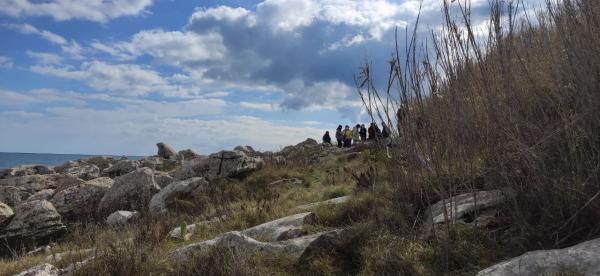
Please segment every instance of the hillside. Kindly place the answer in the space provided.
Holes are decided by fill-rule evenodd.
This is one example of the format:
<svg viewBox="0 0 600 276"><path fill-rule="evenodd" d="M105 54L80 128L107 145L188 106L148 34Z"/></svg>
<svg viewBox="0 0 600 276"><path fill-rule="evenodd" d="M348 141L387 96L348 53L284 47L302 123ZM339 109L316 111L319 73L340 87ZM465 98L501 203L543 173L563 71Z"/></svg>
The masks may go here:
<svg viewBox="0 0 600 276"><path fill-rule="evenodd" d="M600 175L600 4L593 0L566 0L524 21L518 6L495 1L487 36L477 37L468 20L468 7L457 15L446 6L444 28L421 48L415 37L402 56L398 51L391 62L387 93L379 92L368 64L357 78L358 89L373 120L394 126L392 138L359 143L348 150L321 144L311 139L277 152L257 152L247 145L203 157L189 150L177 151L159 142L157 155L137 161L100 157L69 162L55 168L40 166L0 171L0 236L3 242L0 275L11 275L33 268L33 275L486 275L600 275Z"/></svg>

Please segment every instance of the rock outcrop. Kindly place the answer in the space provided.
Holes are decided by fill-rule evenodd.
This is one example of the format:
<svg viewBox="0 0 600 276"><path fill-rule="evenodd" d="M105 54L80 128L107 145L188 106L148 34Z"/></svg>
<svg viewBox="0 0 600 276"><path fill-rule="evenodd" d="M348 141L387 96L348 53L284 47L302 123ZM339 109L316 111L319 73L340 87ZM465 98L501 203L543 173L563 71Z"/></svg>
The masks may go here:
<svg viewBox="0 0 600 276"><path fill-rule="evenodd" d="M533 251L507 261L495 265L479 272L477 276L491 276L514 275L528 276L543 275L561 275L562 269L573 270L573 275L600 275L600 239L595 239L574 246L562 249Z"/></svg>
<svg viewBox="0 0 600 276"><path fill-rule="evenodd" d="M8 221L13 217L14 213L12 209L7 205L1 202L0 203L0 226L4 224L4 223Z"/></svg>
<svg viewBox="0 0 600 276"><path fill-rule="evenodd" d="M84 181L74 176L66 174L49 174L45 175L33 175L20 177L16 177L5 179L0 180L0 186L11 186L17 188L22 191L32 194L45 189L51 189L60 190L83 183Z"/></svg>
<svg viewBox="0 0 600 276"><path fill-rule="evenodd" d="M107 176L112 178L124 175L133 171L134 171L140 167L140 162L135 160L119 160L118 162L104 170L103 169L102 175Z"/></svg>
<svg viewBox="0 0 600 276"><path fill-rule="evenodd" d="M161 143L157 143L158 151L157 155L160 157L167 159L174 157L177 155L177 152L170 146L164 143L160 142Z"/></svg>
<svg viewBox="0 0 600 276"><path fill-rule="evenodd" d="M19 177L33 175L39 175L52 174L56 172L47 166L43 165L30 165L28 166L23 166L15 168L11 168L2 170L0 170L0 179L3 179L15 177Z"/></svg>
<svg viewBox="0 0 600 276"><path fill-rule="evenodd" d="M156 183L154 179L154 175L152 170L148 168L141 168L122 176L116 178L112 186L103 196L98 206L99 212L105 214L120 210L139 210L147 208L149 202L153 195L161 189Z"/></svg>
<svg viewBox="0 0 600 276"><path fill-rule="evenodd" d="M467 214L471 214L476 212L481 213L500 204L506 200L506 197L511 191L493 190L488 191L482 191L467 193L455 196L449 199L440 201L430 207L426 212L428 216L425 222L425 233L429 233L435 224L448 223L470 223L463 219ZM478 221L475 217L474 222L482 222L483 220Z"/></svg>
<svg viewBox="0 0 600 276"><path fill-rule="evenodd" d="M4 228L0 234L0 239L6 239L10 244L21 243L31 243L39 241L45 241L48 239L62 235L67 230L61 221L61 217L52 204L45 200L35 201L25 202L19 205L15 210L15 214L9 224Z"/></svg>
<svg viewBox="0 0 600 276"><path fill-rule="evenodd" d="M89 180L100 177L100 172L101 172L99 167L95 165L81 162L77 166L65 169L62 173L65 174L69 174L78 178L85 180Z"/></svg>
<svg viewBox="0 0 600 276"><path fill-rule="evenodd" d="M0 202L3 202L9 206L14 207L15 207L25 200L31 196L31 193L29 193L12 186L0 186Z"/></svg>
<svg viewBox="0 0 600 276"><path fill-rule="evenodd" d="M177 153L177 158L175 159L182 160L190 160L201 157L201 155L197 154L197 153L190 149L185 149L187 150L182 150Z"/></svg>
<svg viewBox="0 0 600 276"><path fill-rule="evenodd" d="M292 215L268 222L241 231L242 234L252 238L264 241L271 242L285 240L298 237L304 234L303 227L306 224L316 221L316 215L310 212Z"/></svg>
<svg viewBox="0 0 600 276"><path fill-rule="evenodd" d="M60 270L53 266L53 265L46 263L45 263L22 272L14 275L15 276L56 276L60 275Z"/></svg>
<svg viewBox="0 0 600 276"><path fill-rule="evenodd" d="M105 193L111 188L114 182L111 178L105 177L97 178L61 191L55 194L50 200L60 214L66 218L74 219L78 218L82 218L93 215Z"/></svg>
<svg viewBox="0 0 600 276"><path fill-rule="evenodd" d="M208 182L204 178L200 177L195 177L189 179L177 182L172 183L162 189L151 198L149 206L149 210L152 215L163 215L169 213L169 208L174 202L176 198L188 195L196 189L203 186L205 187L208 186Z"/></svg>
<svg viewBox="0 0 600 276"><path fill-rule="evenodd" d="M236 151L240 151L243 152L248 156L255 156L258 154L251 146L247 145L239 145L241 146L237 146L233 149Z"/></svg>
<svg viewBox="0 0 600 276"><path fill-rule="evenodd" d="M139 213L136 211L128 211L121 210L114 212L107 217L106 221L108 225L113 226L124 226L135 220L139 217Z"/></svg>
<svg viewBox="0 0 600 276"><path fill-rule="evenodd" d="M96 157L91 157L86 159L80 160L83 162L97 166L101 171L102 171L115 164L116 160L111 156L94 156Z"/></svg>
<svg viewBox="0 0 600 276"><path fill-rule="evenodd" d="M223 177L236 177L261 168L264 163L261 158L249 157L241 151L221 151L221 152L213 154L207 157L203 157L185 162L181 168L173 172L172 175L175 179L180 180L187 179L193 177L204 177L209 181Z"/></svg>
<svg viewBox="0 0 600 276"><path fill-rule="evenodd" d="M180 162L174 158L170 159L166 159L161 157L154 156L150 156L152 157L147 157L143 158L139 161L140 163L140 167L146 167L150 168L154 170L163 171L167 171L171 170L176 167L180 164Z"/></svg>

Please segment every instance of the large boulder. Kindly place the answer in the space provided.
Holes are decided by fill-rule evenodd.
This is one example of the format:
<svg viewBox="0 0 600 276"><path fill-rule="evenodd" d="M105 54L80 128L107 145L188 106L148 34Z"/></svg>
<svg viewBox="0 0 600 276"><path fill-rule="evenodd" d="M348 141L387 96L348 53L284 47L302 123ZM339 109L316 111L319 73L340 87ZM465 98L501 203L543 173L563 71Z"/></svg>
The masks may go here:
<svg viewBox="0 0 600 276"><path fill-rule="evenodd" d="M102 171L113 165L117 161L111 156L95 156L86 159L80 160L83 162L97 166L101 171Z"/></svg>
<svg viewBox="0 0 600 276"><path fill-rule="evenodd" d="M61 235L65 233L66 229L61 220L61 217L52 204L45 200L39 200L21 203L15 210L15 215L8 225L4 228L0 234L0 240L7 240L9 244L13 244L43 242L47 240Z"/></svg>
<svg viewBox="0 0 600 276"><path fill-rule="evenodd" d="M61 275L61 271L52 265L47 263L46 263L39 265L22 272L14 275L15 276L56 276Z"/></svg>
<svg viewBox="0 0 600 276"><path fill-rule="evenodd" d="M112 186L103 196L98 206L99 212L104 213L110 213L119 210L138 210L145 209L153 195L161 189L156 183L154 179L154 175L152 170L148 168L141 168L122 176L116 178Z"/></svg>
<svg viewBox="0 0 600 276"><path fill-rule="evenodd" d="M216 246L231 250L243 250L254 251L272 255L286 254L288 256L295 259L298 258L309 244L324 233L318 233L313 235L305 236L284 241L272 242L264 242L258 241L237 231L233 231L224 234L214 239L191 244L178 249L170 254L169 260L176 263L185 261L193 257L206 252L211 248Z"/></svg>
<svg viewBox="0 0 600 276"><path fill-rule="evenodd" d="M113 165L103 170L102 175L107 176L112 178L124 175L133 171L134 171L140 167L140 162L135 160L120 160Z"/></svg>
<svg viewBox="0 0 600 276"><path fill-rule="evenodd" d="M106 221L109 226L120 227L124 226L135 220L139 217L139 213L136 211L128 211L121 210L114 212L107 217Z"/></svg>
<svg viewBox="0 0 600 276"><path fill-rule="evenodd" d="M12 186L0 186L0 202L3 202L9 206L13 207L13 208L20 204L22 202L29 198L31 195L31 193L26 192L22 190Z"/></svg>
<svg viewBox="0 0 600 276"><path fill-rule="evenodd" d="M239 145L241 146L237 146L233 149L236 151L240 151L245 153L246 155L251 156L255 156L258 154L251 146L247 145Z"/></svg>
<svg viewBox="0 0 600 276"><path fill-rule="evenodd" d="M265 162L260 158L250 157L240 151L221 151L221 152L213 154L207 157L198 158L184 163L182 167L171 173L175 179L180 180L187 179L193 177L204 177L211 182L211 180L223 177L236 177L261 168Z"/></svg>
<svg viewBox="0 0 600 276"><path fill-rule="evenodd" d="M162 189L157 193L153 195L149 205L149 210L152 215L163 215L169 213L169 208L174 202L176 198L186 196L188 195L196 189L203 186L206 187L209 183L203 178L199 177L196 177L177 182L172 183Z"/></svg>
<svg viewBox="0 0 600 276"><path fill-rule="evenodd" d="M255 226L242 231L241 233L249 237L260 240L269 242L285 240L298 237L304 234L303 227L306 224L316 221L316 215L310 211L306 213L302 213L289 216Z"/></svg>
<svg viewBox="0 0 600 276"><path fill-rule="evenodd" d="M201 155L197 154L197 153L190 149L185 149L187 150L182 150L177 153L177 160L190 160L201 157Z"/></svg>
<svg viewBox="0 0 600 276"><path fill-rule="evenodd" d="M97 178L75 186L68 188L57 193L52 197L50 201L55 207L60 214L66 218L81 218L87 216L93 215L105 193L111 188L114 182L111 178L105 177Z"/></svg>
<svg viewBox="0 0 600 276"><path fill-rule="evenodd" d="M491 276L514 275L528 276L541 275L563 275L565 269L572 272L572 275L600 275L600 239L594 239L568 248L553 250L541 250L526 253L520 256L495 265L481 271L476 275L481 276Z"/></svg>
<svg viewBox="0 0 600 276"><path fill-rule="evenodd" d="M84 182L83 180L76 177L72 175L66 174L50 174L46 175L34 175L18 177L15 177L7 179L0 179L0 186L11 186L32 194L45 189L52 189L61 190Z"/></svg>
<svg viewBox="0 0 600 276"><path fill-rule="evenodd" d="M150 156L152 157L147 157L143 158L139 161L141 165L139 166L143 167L147 167L150 168L154 170L163 171L169 171L178 166L180 163L178 160L174 159L166 159L161 157L155 156Z"/></svg>
<svg viewBox="0 0 600 276"><path fill-rule="evenodd" d="M425 234L430 233L436 224L449 223L461 223L468 224L472 222L464 220L468 214L475 214L473 213L483 214L486 216L486 220L480 219L478 220L476 216L473 222L476 224L480 222L489 221L487 217L490 209L496 207L502 203L507 199L507 195L511 193L509 190L492 190L488 191L481 191L462 194L438 202L430 207L426 212L427 216L428 216L425 222Z"/></svg>
<svg viewBox="0 0 600 276"><path fill-rule="evenodd" d="M174 148L164 143L160 142L161 143L157 143L158 151L157 155L160 157L167 159L174 157L176 157L177 153Z"/></svg>
<svg viewBox="0 0 600 276"><path fill-rule="evenodd" d="M13 217L14 213L12 209L7 205L1 202L0 203L0 226L2 225Z"/></svg>
<svg viewBox="0 0 600 276"><path fill-rule="evenodd" d="M154 176L155 176L155 181L160 188L162 189L164 188L173 182L173 177L169 175L169 174L165 172L161 172L157 171Z"/></svg>
<svg viewBox="0 0 600 276"><path fill-rule="evenodd" d="M305 248L298 260L297 263L302 264L306 264L315 258L320 258L324 254L329 254L335 252L342 252L346 246L346 245L350 244L355 236L353 232L347 228L342 229L338 229L325 232L321 234L310 242Z"/></svg>

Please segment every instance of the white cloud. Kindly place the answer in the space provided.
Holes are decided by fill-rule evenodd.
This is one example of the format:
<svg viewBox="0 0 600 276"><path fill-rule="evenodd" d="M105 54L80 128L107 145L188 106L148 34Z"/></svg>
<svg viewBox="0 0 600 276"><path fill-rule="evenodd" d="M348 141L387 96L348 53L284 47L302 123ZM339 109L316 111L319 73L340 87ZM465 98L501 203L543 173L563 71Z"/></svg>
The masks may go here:
<svg viewBox="0 0 600 276"><path fill-rule="evenodd" d="M62 21L74 19L79 19L100 22L105 22L116 17L136 15L142 12L152 4L152 0L63 0L47 1L25 0L0 0L0 12L9 16L15 17L38 16L48 16L58 21Z"/></svg>
<svg viewBox="0 0 600 276"><path fill-rule="evenodd" d="M44 64L59 64L62 62L62 58L59 56L55 54L51 53L46 53L31 51L27 50L26 53L29 57L35 58L39 63Z"/></svg>
<svg viewBox="0 0 600 276"><path fill-rule="evenodd" d="M239 103L239 104L241 108L258 110L271 112L280 110L279 106L274 104L268 103L263 103L247 102L243 101Z"/></svg>
<svg viewBox="0 0 600 276"><path fill-rule="evenodd" d="M2 26L14 30L23 34L35 35L53 44L60 46L63 52L74 58L81 59L83 58L82 53L83 49L77 42L73 41L69 41L62 36L52 32L45 30L41 30L29 24L4 24L0 26Z"/></svg>
<svg viewBox="0 0 600 276"><path fill-rule="evenodd" d="M9 69L12 68L13 64L12 59L9 57L4 56L0 56L0 68L5 68Z"/></svg>

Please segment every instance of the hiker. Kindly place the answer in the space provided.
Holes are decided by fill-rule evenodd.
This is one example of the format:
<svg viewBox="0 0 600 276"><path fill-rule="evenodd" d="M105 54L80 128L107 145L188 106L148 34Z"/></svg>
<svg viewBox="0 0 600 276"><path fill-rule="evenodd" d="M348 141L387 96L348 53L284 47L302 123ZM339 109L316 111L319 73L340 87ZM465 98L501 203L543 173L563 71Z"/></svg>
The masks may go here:
<svg viewBox="0 0 600 276"><path fill-rule="evenodd" d="M383 123L382 121L382 129L383 127L382 136L384 138L389 138L391 135L391 130L384 121Z"/></svg>
<svg viewBox="0 0 600 276"><path fill-rule="evenodd" d="M357 124L352 130L352 134L353 143L356 144L358 142L360 142L360 124Z"/></svg>
<svg viewBox="0 0 600 276"><path fill-rule="evenodd" d="M380 138L382 138L382 133L380 129L376 123L372 123L374 124L375 137Z"/></svg>
<svg viewBox="0 0 600 276"><path fill-rule="evenodd" d="M364 124L362 124L360 128L360 137L363 142L365 142L367 139L367 130Z"/></svg>
<svg viewBox="0 0 600 276"><path fill-rule="evenodd" d="M344 132L344 147L346 148L350 148L352 143L352 136L353 138L352 130L348 127L350 126L346 125L343 134Z"/></svg>
<svg viewBox="0 0 600 276"><path fill-rule="evenodd" d="M342 148L343 144L342 145L343 137L342 127L343 126L339 125L336 130L336 135L337 144L338 148Z"/></svg>
<svg viewBox="0 0 600 276"><path fill-rule="evenodd" d="M368 140L372 140L375 139L375 124L373 121L370 125L370 127L368 129Z"/></svg>
<svg viewBox="0 0 600 276"><path fill-rule="evenodd" d="M331 145L331 138L329 132L330 131L326 131L323 137L322 136L322 140L324 144L328 144Z"/></svg>

